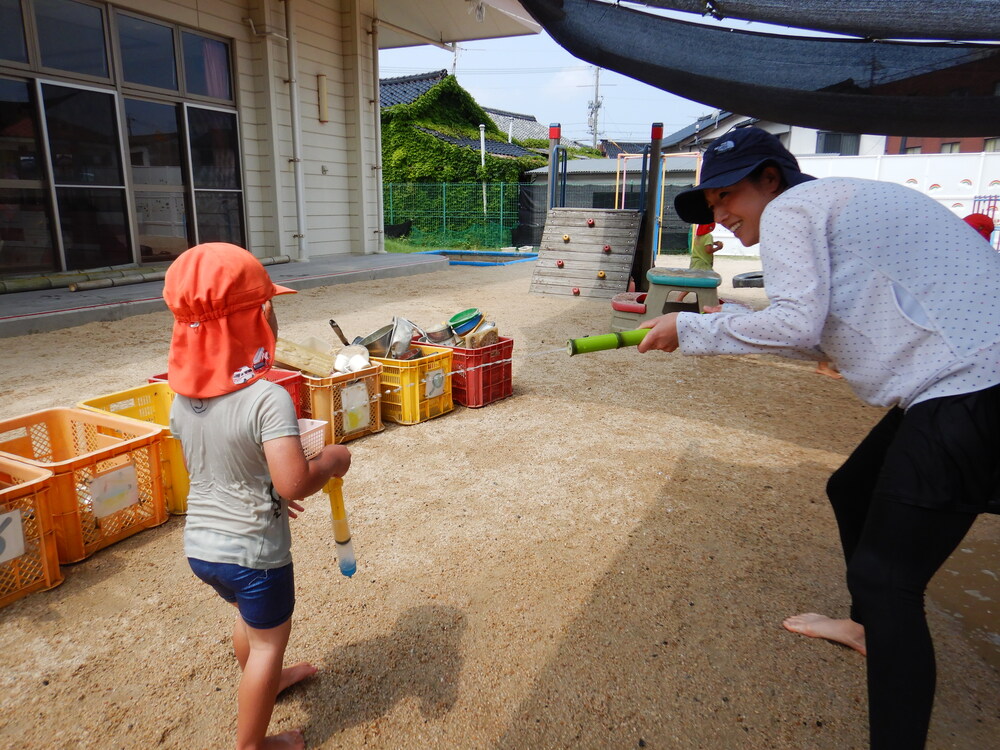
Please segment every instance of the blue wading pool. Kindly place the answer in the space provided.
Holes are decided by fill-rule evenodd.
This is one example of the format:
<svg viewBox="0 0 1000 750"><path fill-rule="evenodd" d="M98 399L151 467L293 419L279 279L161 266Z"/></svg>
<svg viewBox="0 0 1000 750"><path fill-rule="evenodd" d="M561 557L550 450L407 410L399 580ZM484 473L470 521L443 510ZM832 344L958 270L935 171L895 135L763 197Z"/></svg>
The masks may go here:
<svg viewBox="0 0 1000 750"><path fill-rule="evenodd" d="M447 256L450 265L493 266L500 266L529 261L537 259L539 253L529 252L473 251L451 250L432 250L422 251L417 254L435 254Z"/></svg>

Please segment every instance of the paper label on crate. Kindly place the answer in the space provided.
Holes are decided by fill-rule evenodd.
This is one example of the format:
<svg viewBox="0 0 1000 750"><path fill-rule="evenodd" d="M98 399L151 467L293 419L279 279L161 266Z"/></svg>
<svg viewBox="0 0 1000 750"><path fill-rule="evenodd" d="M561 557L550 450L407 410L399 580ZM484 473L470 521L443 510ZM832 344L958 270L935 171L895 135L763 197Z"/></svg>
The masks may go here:
<svg viewBox="0 0 1000 750"><path fill-rule="evenodd" d="M103 518L139 502L139 485L135 467L130 463L122 467L106 473L91 480L90 485L93 513L96 518Z"/></svg>
<svg viewBox="0 0 1000 750"><path fill-rule="evenodd" d="M0 564L7 562L23 555L25 550L23 530L20 510L16 510L0 515Z"/></svg>
<svg viewBox="0 0 1000 750"><path fill-rule="evenodd" d="M445 374L443 369L436 369L427 372L426 377L425 397L429 399L443 395L445 384Z"/></svg>
<svg viewBox="0 0 1000 750"><path fill-rule="evenodd" d="M359 382L344 387L341 392L341 401L344 412L343 417L343 424L345 435L370 426L370 413L368 395L368 388L366 382Z"/></svg>

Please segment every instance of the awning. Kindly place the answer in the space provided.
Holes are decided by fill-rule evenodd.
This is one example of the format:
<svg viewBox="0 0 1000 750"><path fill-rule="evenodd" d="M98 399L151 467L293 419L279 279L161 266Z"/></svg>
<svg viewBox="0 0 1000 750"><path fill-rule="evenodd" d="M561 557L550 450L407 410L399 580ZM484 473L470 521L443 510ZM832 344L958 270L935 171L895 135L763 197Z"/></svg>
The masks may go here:
<svg viewBox="0 0 1000 750"><path fill-rule="evenodd" d="M706 105L771 121L841 132L926 136L991 136L1000 132L1000 96L995 95L1000 76L1000 45L963 42L890 41L777 35L707 26L673 19L595 0L520 0L522 4L559 44L580 59ZM989 0L950 0L947 5L969 24L982 14L980 28L996 30L1000 2ZM883 32L894 37L893 29L881 24ZM727 2L713 2L715 6L729 7Z"/></svg>

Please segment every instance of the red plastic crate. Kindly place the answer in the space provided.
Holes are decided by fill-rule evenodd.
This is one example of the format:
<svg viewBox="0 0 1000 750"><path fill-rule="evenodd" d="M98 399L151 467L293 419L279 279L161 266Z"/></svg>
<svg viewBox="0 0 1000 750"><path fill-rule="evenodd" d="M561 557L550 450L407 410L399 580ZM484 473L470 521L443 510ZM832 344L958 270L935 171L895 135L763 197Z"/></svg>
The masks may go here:
<svg viewBox="0 0 1000 750"><path fill-rule="evenodd" d="M500 337L498 343L475 349L456 347L441 347L450 349L453 353L452 368L452 389L455 402L466 407L476 408L484 406L512 395L512 359L513 339Z"/></svg>
<svg viewBox="0 0 1000 750"><path fill-rule="evenodd" d="M277 368L271 368L265 375L265 379L281 386L287 391L292 398L295 408L297 418L307 417L304 408L303 381L302 372ZM153 376L148 379L148 383L167 382L167 373Z"/></svg>

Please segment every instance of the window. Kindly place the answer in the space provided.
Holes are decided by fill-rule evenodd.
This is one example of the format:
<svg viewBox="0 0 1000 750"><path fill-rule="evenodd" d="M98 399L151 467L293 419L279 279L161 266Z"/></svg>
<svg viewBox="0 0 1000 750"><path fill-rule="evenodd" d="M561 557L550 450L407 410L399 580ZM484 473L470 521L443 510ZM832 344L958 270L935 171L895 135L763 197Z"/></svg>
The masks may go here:
<svg viewBox="0 0 1000 750"><path fill-rule="evenodd" d="M904 154L919 154L923 151L921 146L909 146L905 148Z"/></svg>
<svg viewBox="0 0 1000 750"><path fill-rule="evenodd" d="M193 244L194 233L190 230L191 214L184 178L180 115L181 106L126 98L125 105L131 175L135 193L137 236L142 260L149 262L171 260Z"/></svg>
<svg viewBox="0 0 1000 750"><path fill-rule="evenodd" d="M960 142L947 142L941 144L940 151L942 153L960 153Z"/></svg>
<svg viewBox="0 0 1000 750"><path fill-rule="evenodd" d="M225 99L231 99L231 91L229 69L229 49L226 43L186 31L182 33L186 87L189 94Z"/></svg>
<svg viewBox="0 0 1000 750"><path fill-rule="evenodd" d="M115 98L110 92L76 88L46 83L42 85L43 101L52 161L56 196L67 269L81 269L99 266L128 264L133 260L128 226L124 177L122 170Z"/></svg>
<svg viewBox="0 0 1000 750"><path fill-rule="evenodd" d="M816 153L823 154L858 155L859 151L860 138L859 134L820 132L817 135L817 140Z"/></svg>
<svg viewBox="0 0 1000 750"><path fill-rule="evenodd" d="M23 63L27 63L27 50L25 42L24 28L19 0L0 0L0 57L5 59Z"/></svg>
<svg viewBox="0 0 1000 750"><path fill-rule="evenodd" d="M172 259L197 242L223 240L246 246L246 226L238 119L234 109L230 43L163 20L157 20L87 0L0 0L0 274L71 270ZM22 7L34 16L22 20Z"/></svg>
<svg viewBox="0 0 1000 750"><path fill-rule="evenodd" d="M191 149L191 160L199 241L222 241L243 245L244 232L243 225L240 166L237 162L238 148L238 134L235 114L189 106L187 110Z"/></svg>
<svg viewBox="0 0 1000 750"><path fill-rule="evenodd" d="M118 36L123 66L123 77L126 82L166 89L178 90L174 45L174 33L171 27L119 13L117 17Z"/></svg>
<svg viewBox="0 0 1000 750"><path fill-rule="evenodd" d="M104 16L101 8L70 0L35 0L34 5L37 30L42 66L103 78L108 78L108 65L104 34Z"/></svg>
<svg viewBox="0 0 1000 750"><path fill-rule="evenodd" d="M987 152L995 152L1000 151L1000 138L989 138L984 140L984 145L983 150Z"/></svg>
<svg viewBox="0 0 1000 750"><path fill-rule="evenodd" d="M19 273L48 271L55 267L56 259L48 197L42 177L41 154L34 89L26 80L0 79L0 131L4 136L0 138L0 271Z"/></svg>

